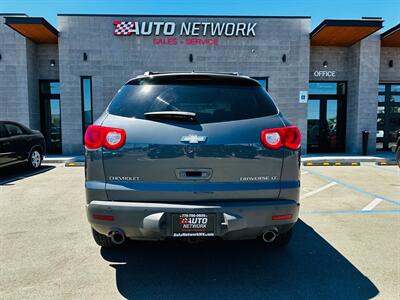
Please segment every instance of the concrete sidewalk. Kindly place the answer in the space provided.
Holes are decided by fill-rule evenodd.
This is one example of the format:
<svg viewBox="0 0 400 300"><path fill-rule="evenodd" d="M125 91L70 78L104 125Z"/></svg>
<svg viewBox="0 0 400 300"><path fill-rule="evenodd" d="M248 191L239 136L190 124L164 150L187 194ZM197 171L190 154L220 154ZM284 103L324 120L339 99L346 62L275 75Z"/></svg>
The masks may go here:
<svg viewBox="0 0 400 300"><path fill-rule="evenodd" d="M85 158L84 155L73 156L55 155L45 155L43 162L44 163L58 163L77 162L84 162Z"/></svg>

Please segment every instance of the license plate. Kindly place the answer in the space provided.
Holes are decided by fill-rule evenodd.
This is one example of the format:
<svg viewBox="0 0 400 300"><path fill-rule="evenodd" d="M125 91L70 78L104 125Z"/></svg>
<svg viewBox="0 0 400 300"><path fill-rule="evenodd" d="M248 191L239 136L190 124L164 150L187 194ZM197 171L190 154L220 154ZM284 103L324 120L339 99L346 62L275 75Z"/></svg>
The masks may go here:
<svg viewBox="0 0 400 300"><path fill-rule="evenodd" d="M183 214L176 214L172 215L172 232L174 237L179 237L202 236L215 236L215 214L211 214L193 213L187 214Z"/></svg>

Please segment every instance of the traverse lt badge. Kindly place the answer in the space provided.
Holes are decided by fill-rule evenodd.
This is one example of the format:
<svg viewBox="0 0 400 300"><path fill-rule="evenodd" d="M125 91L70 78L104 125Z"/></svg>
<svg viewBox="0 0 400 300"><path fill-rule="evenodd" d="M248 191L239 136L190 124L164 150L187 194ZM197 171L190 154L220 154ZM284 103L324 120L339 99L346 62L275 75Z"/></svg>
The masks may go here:
<svg viewBox="0 0 400 300"><path fill-rule="evenodd" d="M207 138L206 136L200 136L192 134L185 136L182 137L180 141L184 143L196 144L205 142Z"/></svg>

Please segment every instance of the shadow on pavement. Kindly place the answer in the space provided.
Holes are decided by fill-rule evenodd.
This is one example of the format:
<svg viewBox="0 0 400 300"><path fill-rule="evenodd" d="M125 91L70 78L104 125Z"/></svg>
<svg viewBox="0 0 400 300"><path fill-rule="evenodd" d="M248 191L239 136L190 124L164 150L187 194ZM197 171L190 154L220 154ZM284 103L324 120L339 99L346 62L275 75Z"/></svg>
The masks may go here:
<svg viewBox="0 0 400 300"><path fill-rule="evenodd" d="M300 220L296 226L293 240L285 250L267 249L257 241L214 241L192 244L177 242L131 242L126 248L114 249L101 248L101 255L116 270L116 282L119 292L128 299L154 299L304 299L368 299L376 296L379 292L375 285L343 256L309 226Z"/></svg>
<svg viewBox="0 0 400 300"><path fill-rule="evenodd" d="M21 164L0 169L0 186L3 185L11 185L12 183L25 178L29 177L49 171L55 168L55 166L46 165L42 165L39 169L35 170L29 170L25 165Z"/></svg>

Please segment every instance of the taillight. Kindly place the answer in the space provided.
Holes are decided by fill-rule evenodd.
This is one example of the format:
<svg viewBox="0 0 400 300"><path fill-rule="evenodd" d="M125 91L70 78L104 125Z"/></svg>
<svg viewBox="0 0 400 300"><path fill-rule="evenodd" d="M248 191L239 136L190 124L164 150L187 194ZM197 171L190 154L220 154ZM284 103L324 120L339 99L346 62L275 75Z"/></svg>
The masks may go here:
<svg viewBox="0 0 400 300"><path fill-rule="evenodd" d="M270 149L276 150L281 148L282 146L290 149L295 150L299 149L301 144L301 135L299 129L295 126L287 126L289 127L278 128L266 129L261 132L261 141L264 146Z"/></svg>
<svg viewBox="0 0 400 300"><path fill-rule="evenodd" d="M121 148L125 143L126 137L126 132L122 129L117 128L105 127L96 125L92 125L87 128L85 135L85 145L87 149L92 150L97 149L103 146L104 147L109 149L114 150Z"/></svg>
<svg viewBox="0 0 400 300"><path fill-rule="evenodd" d="M125 144L126 134L124 130L122 129L103 127L105 131L105 137L103 141L103 146L109 149L115 150L120 148Z"/></svg>

